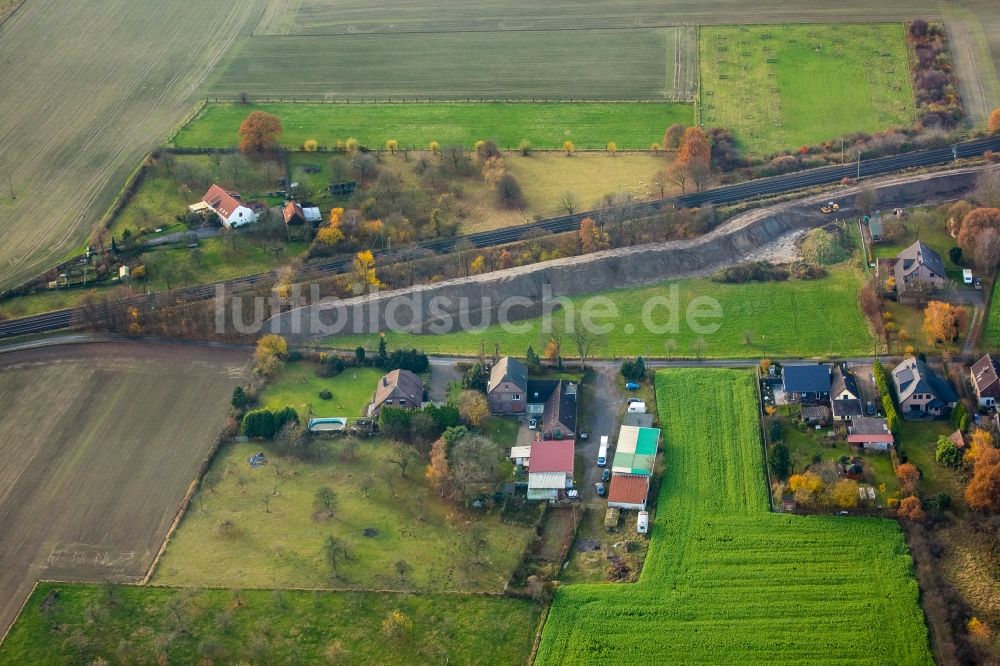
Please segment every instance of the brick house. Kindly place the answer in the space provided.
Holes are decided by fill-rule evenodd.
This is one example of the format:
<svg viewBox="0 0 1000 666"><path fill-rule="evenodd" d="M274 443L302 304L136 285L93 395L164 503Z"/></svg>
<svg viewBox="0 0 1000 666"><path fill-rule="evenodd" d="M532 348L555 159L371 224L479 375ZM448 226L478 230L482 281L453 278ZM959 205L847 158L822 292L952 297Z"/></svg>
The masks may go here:
<svg viewBox="0 0 1000 666"><path fill-rule="evenodd" d="M957 397L952 388L942 380L922 361L911 356L903 361L893 369L891 374L900 409L900 415L906 419L918 418L927 416L936 417L947 415L957 402Z"/></svg>
<svg viewBox="0 0 1000 666"><path fill-rule="evenodd" d="M980 407L989 408L995 407L1000 399L1000 363L989 354L986 354L972 365L970 372L972 383L976 393Z"/></svg>
<svg viewBox="0 0 1000 666"><path fill-rule="evenodd" d="M911 295L916 297L939 290L949 282L942 256L921 241L918 240L898 254L892 268L892 273L895 280L898 296Z"/></svg>
<svg viewBox="0 0 1000 666"><path fill-rule="evenodd" d="M528 379L528 371L525 365L518 360L510 356L504 356L492 367L488 384L487 397L491 413L501 415L511 415L524 413L526 404Z"/></svg>
<svg viewBox="0 0 1000 666"><path fill-rule="evenodd" d="M372 402L368 410L369 416L378 417L382 406L389 406L410 409L419 409L423 402L423 383L420 377L410 371L402 369L398 369L390 372L379 379Z"/></svg>

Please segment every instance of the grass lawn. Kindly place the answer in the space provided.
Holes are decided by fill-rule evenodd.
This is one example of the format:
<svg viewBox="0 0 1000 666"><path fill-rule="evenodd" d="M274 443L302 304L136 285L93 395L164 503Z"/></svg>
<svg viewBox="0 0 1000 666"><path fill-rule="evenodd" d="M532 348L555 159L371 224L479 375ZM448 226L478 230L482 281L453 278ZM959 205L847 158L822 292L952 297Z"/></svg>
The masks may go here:
<svg viewBox="0 0 1000 666"><path fill-rule="evenodd" d="M692 26L615 30L602 23L598 30L580 30L579 16L562 17L557 30L507 29L525 25L508 11L487 30L456 30L452 9L432 30L403 31L391 36L336 35L252 36L238 41L203 86L204 97L236 100L244 92L252 99L342 101L511 100L555 99L560 100L662 100L675 93L695 90L690 70L696 57ZM406 16L427 16L429 7L410 6L395 9L391 19L398 28L407 22ZM354 8L342 7L339 16L357 14ZM679 51L680 67L673 65ZM358 31L370 32L372 25Z"/></svg>
<svg viewBox="0 0 1000 666"><path fill-rule="evenodd" d="M758 155L815 144L857 131L871 132L913 122L915 111L908 64L908 51L902 23L868 24L839 23L701 27L699 40L700 66L700 121L705 125L731 128L747 151Z"/></svg>
<svg viewBox="0 0 1000 666"><path fill-rule="evenodd" d="M510 448L516 444L518 432L520 426L518 421L513 418L506 418L490 416L481 424L479 429L482 434L497 442L504 449Z"/></svg>
<svg viewBox="0 0 1000 666"><path fill-rule="evenodd" d="M617 310L617 316L594 321L613 323L614 329L594 346L593 353L598 357L643 355L648 358L699 356L710 358L750 358L762 356L764 342L768 356L847 356L871 353L872 339L857 302L857 293L860 283L857 270L846 266L831 267L828 276L818 280L724 285L705 279L692 279L574 297L570 300L578 307L588 298L599 295L608 298ZM543 319L539 317L515 324L528 329L509 333L496 324L481 332L463 332L415 337L409 334L385 333L390 348L414 346L428 353L477 355L484 340L487 350L499 343L501 353L521 355L530 344L537 350L543 349L549 335L543 331ZM641 324L643 303L655 296L670 296L671 284L677 286L680 321L677 332L658 334L646 330ZM700 335L684 323L688 306L697 296L717 299L723 315L720 319L701 321L720 324L715 333ZM374 351L378 344L377 335L364 336L334 336L325 342L339 348L352 349L361 344ZM552 330L559 336L564 330L565 313L561 310L553 313ZM663 307L652 310L653 324L666 325L669 316ZM563 338L564 355L570 356L577 353L568 337ZM744 342L747 331L752 335L752 345Z"/></svg>
<svg viewBox="0 0 1000 666"><path fill-rule="evenodd" d="M426 485L422 467L414 466L403 479L398 468L385 461L392 445L378 439L360 441L357 459L353 461L334 455L325 463L307 463L274 457L267 465L254 471L245 460L263 447L260 443L235 444L222 451L212 465L223 476L214 491L203 489L170 542L153 578L156 583L187 586L344 588L437 591L500 591L518 562L531 535L530 528L501 523L495 514L468 514L439 499ZM351 557L340 564L334 581L324 558L323 544L329 534L346 543ZM313 502L317 489L327 486L337 494L333 517L316 517ZM470 548L470 528L479 522L487 529L479 564ZM234 523L231 532L219 531L224 520ZM397 568L399 561L408 564L402 575ZM367 528L377 530L373 537L364 536ZM339 441L333 447L336 452L344 445ZM372 483L365 497L366 482Z"/></svg>
<svg viewBox="0 0 1000 666"><path fill-rule="evenodd" d="M759 663L846 663L928 665L933 663L911 559L901 532L895 521L851 517L782 515L769 513L753 375L747 372L703 369L682 369L657 372L656 390L663 431L664 475L650 537L650 548L638 583L631 585L582 584L560 586L545 624L536 664L634 663L681 664Z"/></svg>
<svg viewBox="0 0 1000 666"><path fill-rule="evenodd" d="M913 346L918 351L922 351L930 355L936 355L944 351L952 353L960 352L967 335L973 312L972 308L967 306L959 306L965 313L965 323L956 342L940 343L936 344L923 330L924 316L924 309L888 300L884 300L885 310L893 314L893 319L899 330L905 330L910 338L906 341L900 341L898 337L894 338L892 345L892 352L902 354L907 346Z"/></svg>
<svg viewBox="0 0 1000 666"><path fill-rule="evenodd" d="M566 213L559 201L565 192L573 192L579 200L577 210L593 208L605 194L629 193L640 199L660 196L660 192L653 186L654 175L668 166L672 159L664 155L654 155L648 152L634 153L620 153L613 157L605 152L595 153L581 153L569 158L561 153L539 153L526 157L511 154L506 160L509 172L514 175L522 186L527 205L526 212L530 215L561 215ZM676 192L671 185L664 194L670 195Z"/></svg>
<svg viewBox="0 0 1000 666"><path fill-rule="evenodd" d="M561 149L565 140L572 140L578 149L603 149L609 141L615 141L620 149L646 149L654 142L661 142L664 129L675 122L690 124L694 118L691 104L655 103L494 103L330 104L287 103L250 105L219 103L207 105L203 112L177 134L175 144L185 147L231 147L238 143L238 126L250 111L263 110L281 117L284 130L281 141L287 148L298 149L307 139L316 139L321 146L334 146L336 141L354 137L363 145L380 149L388 139L395 139L403 146L425 149L431 141L438 141L441 146L460 145L471 148L478 139L494 139L502 149L515 149L523 139L529 140L536 149Z"/></svg>
<svg viewBox="0 0 1000 666"><path fill-rule="evenodd" d="M956 429L947 421L909 421L901 420L900 431L898 438L899 448L921 472L920 494L925 497L932 497L943 491L950 494L954 505L964 505L964 482L959 473L937 462L935 456L938 437L951 435Z"/></svg>
<svg viewBox="0 0 1000 666"><path fill-rule="evenodd" d="M321 378L316 373L317 365L308 362L301 361L287 364L279 376L266 387L257 398L261 406L277 409L290 405L296 409L301 418L345 416L351 417L362 416L374 393L379 379L385 373L377 368L348 368L334 378ZM319 392L324 389L330 390L333 396L330 400L320 399Z"/></svg>
<svg viewBox="0 0 1000 666"><path fill-rule="evenodd" d="M238 233L202 239L198 243L197 252L185 246L173 246L149 250L142 255L146 268L146 273L151 290L158 291L185 286L220 281L272 270L288 263L291 259L304 253L308 248L308 243L300 240L263 242L245 233Z"/></svg>
<svg viewBox="0 0 1000 666"><path fill-rule="evenodd" d="M989 303L989 310L986 317L986 321L982 332L979 345L982 350L990 350L995 351L1000 350L1000 291L997 286L1000 280L994 279L993 287Z"/></svg>
<svg viewBox="0 0 1000 666"><path fill-rule="evenodd" d="M434 663L523 665L529 655L541 609L530 601L499 597L455 595L203 589L115 586L109 604L107 587L69 583L40 583L0 650L0 662L8 664L96 663L98 656L110 663L184 663L252 664L385 663L420 665ZM383 628L383 622L395 611L402 613L402 629L397 635ZM41 601L57 589L59 598L47 619L40 610ZM50 629L53 622L60 624L60 630Z"/></svg>

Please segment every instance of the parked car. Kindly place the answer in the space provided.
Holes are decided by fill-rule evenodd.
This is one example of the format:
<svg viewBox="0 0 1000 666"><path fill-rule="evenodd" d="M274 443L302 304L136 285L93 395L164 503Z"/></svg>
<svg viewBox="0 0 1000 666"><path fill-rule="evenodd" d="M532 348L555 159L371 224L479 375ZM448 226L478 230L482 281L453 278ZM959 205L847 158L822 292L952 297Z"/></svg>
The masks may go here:
<svg viewBox="0 0 1000 666"><path fill-rule="evenodd" d="M583 431L579 433L578 438L581 440L588 440L589 438L589 434L585 431Z"/></svg>
<svg viewBox="0 0 1000 666"><path fill-rule="evenodd" d="M647 511L639 511L638 513L636 529L637 533L641 534L645 534L648 532L649 524L649 516Z"/></svg>
<svg viewBox="0 0 1000 666"><path fill-rule="evenodd" d="M866 412L868 416L874 416L875 412L875 409L873 404L871 401L867 401L866 406Z"/></svg>
<svg viewBox="0 0 1000 666"><path fill-rule="evenodd" d="M606 494L606 488L604 484L600 482L595 484L595 489L598 496L604 497Z"/></svg>
<svg viewBox="0 0 1000 666"><path fill-rule="evenodd" d="M626 390L633 391L637 390L640 388L640 384L635 382L629 382L625 384L625 386Z"/></svg>
<svg viewBox="0 0 1000 666"><path fill-rule="evenodd" d="M607 435L601 437L597 461L597 465L600 467L604 467L607 462L607 458L609 439Z"/></svg>
<svg viewBox="0 0 1000 666"><path fill-rule="evenodd" d="M637 400L633 402L630 402L627 407L627 413L634 414L646 414L646 403L641 400Z"/></svg>
<svg viewBox="0 0 1000 666"><path fill-rule="evenodd" d="M983 286L982 279L978 277L977 276L974 280L973 285L974 283L974 288L978 290L982 290Z"/></svg>
<svg viewBox="0 0 1000 666"><path fill-rule="evenodd" d="M579 491L575 489L571 489L566 491L566 494L567 498L572 499L579 499Z"/></svg>
<svg viewBox="0 0 1000 666"><path fill-rule="evenodd" d="M640 398L636 397L631 397L627 399L627 405L631 405L631 404L644 401Z"/></svg>
<svg viewBox="0 0 1000 666"><path fill-rule="evenodd" d="M611 478L611 470L606 468L605 468L602 473L602 477L601 477L603 482L609 482Z"/></svg>
<svg viewBox="0 0 1000 666"><path fill-rule="evenodd" d="M537 429L538 425L538 419L536 418L530 418L528 422L528 425L529 429L533 430Z"/></svg>

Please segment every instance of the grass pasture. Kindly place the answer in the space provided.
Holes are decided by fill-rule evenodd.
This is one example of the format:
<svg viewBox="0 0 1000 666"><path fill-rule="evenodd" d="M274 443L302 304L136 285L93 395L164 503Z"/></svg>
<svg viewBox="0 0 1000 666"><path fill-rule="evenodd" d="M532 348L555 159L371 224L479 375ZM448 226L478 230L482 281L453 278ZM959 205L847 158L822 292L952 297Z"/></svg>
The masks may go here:
<svg viewBox="0 0 1000 666"><path fill-rule="evenodd" d="M395 100L510 100L514 99L611 100L689 100L696 83L691 73L697 55L691 26L622 30L495 31L486 36L481 32L450 31L402 33L385 40L362 35L282 36L253 36L240 40L206 83L204 93L207 98L235 99L245 92L253 99L286 99L324 101Z"/></svg>
<svg viewBox="0 0 1000 666"><path fill-rule="evenodd" d="M6 463L0 469L0 513L4 546L0 553L0 629L5 629L37 578L56 578L88 581L132 580L143 575L154 557L180 503L211 446L228 409L228 394L242 380L246 353L151 344L94 344L21 351L0 356L0 399L6 407L0 418L0 455Z"/></svg>
<svg viewBox="0 0 1000 666"><path fill-rule="evenodd" d="M107 590L97 585L45 582L38 587L14 628L0 647L0 664L97 663L99 657L110 663L156 663L161 654L165 663L269 664L376 663L412 664L447 663L513 666L526 663L541 610L530 601L500 597L453 595L199 589L122 586L113 588L113 604L107 604ZM58 589L58 603L51 617L80 641L63 640L64 633L54 633L40 609L43 598ZM397 633L385 630L383 622L395 611L402 613L401 630ZM101 614L99 622L88 621L95 609Z"/></svg>
<svg viewBox="0 0 1000 666"><path fill-rule="evenodd" d="M853 268L837 265L821 280L724 285L702 278L662 282L654 285L573 297L569 300L579 309L589 297L607 297L617 312L617 316L595 321L612 323L614 329L595 344L592 353L599 357L628 356L662 357L747 358L759 357L764 353L778 357L850 356L871 353L873 341L856 300L861 279ZM543 350L550 334L545 332L542 316L514 324L527 330L507 331L497 324L480 331L418 336L386 332L388 347L414 346L428 353L478 355L482 343L490 350L498 342L502 353L522 355L528 346ZM644 304L653 297L671 297L671 287L676 285L679 320L677 331L664 334L650 332L641 323ZM715 333L700 335L684 323L689 306L698 297L714 298L721 307L722 318L703 321L720 325ZM360 344L374 350L379 342L376 336L343 335L325 340L336 348L353 349ZM565 331L566 310L555 310L550 330L563 338L564 355L573 357L577 353ZM667 309L652 309L652 323L665 326L668 321ZM745 335L749 332L752 344L746 344Z"/></svg>
<svg viewBox="0 0 1000 666"><path fill-rule="evenodd" d="M351 417L362 416L374 393L379 378L385 373L377 368L348 368L335 378L324 378L317 376L315 364L300 361L288 364L277 379L269 383L258 398L259 405L273 409L279 409L287 405L294 407L302 418L345 416ZM330 400L322 400L318 394L323 389L330 390L333 396Z"/></svg>
<svg viewBox="0 0 1000 666"><path fill-rule="evenodd" d="M267 466L254 470L245 462L249 456L263 449L260 443L235 444L220 454L212 465L223 477L214 490L201 490L194 506L173 536L152 580L165 585L241 587L362 589L432 591L500 591L520 559L532 530L499 522L495 515L479 519L465 514L437 498L424 482L423 467L414 466L403 479L398 468L385 461L392 447L384 440L361 440L357 460L344 462L335 456L323 463L307 463L273 457ZM341 565L334 581L324 560L323 543L330 534L347 544L351 557ZM313 504L316 490L326 485L338 495L332 519L316 518ZM486 543L477 563L468 548L470 526L478 521L486 527ZM231 532L220 532L219 524L228 519L235 525ZM395 564L404 560L410 568L401 574ZM362 533L369 527L378 532L369 538ZM366 478L372 483L366 494Z"/></svg>
<svg viewBox="0 0 1000 666"><path fill-rule="evenodd" d="M536 664L633 663L640 659L662 664L752 663L800 663L933 664L911 561L902 533L894 522L876 519L778 515L769 513L753 378L749 372L687 369L660 371L656 376L659 411L665 425L662 443L665 469L648 555L639 582L632 585L580 584L559 587L545 626Z"/></svg>
<svg viewBox="0 0 1000 666"><path fill-rule="evenodd" d="M702 27L699 40L700 88L700 121L707 126L730 127L748 151L762 156L777 150L814 144L856 131L872 132L912 122L915 113L903 24L789 25Z"/></svg>
<svg viewBox="0 0 1000 666"><path fill-rule="evenodd" d="M375 150L394 137L402 146L425 149L431 141L438 141L441 146L460 145L471 148L477 140L494 138L502 149L515 149L523 139L529 140L536 149L561 149L565 140L572 140L578 149L604 149L608 141L615 141L620 149L647 149L651 143L662 141L664 129L675 122L692 123L693 113L691 104L589 103L488 103L332 104L284 103L247 105L221 103L207 105L203 112L175 136L177 146L219 148L237 145L239 125L250 111L263 110L281 117L284 130L281 140L283 145L295 149L309 139L316 139L321 146L331 146L350 137Z"/></svg>

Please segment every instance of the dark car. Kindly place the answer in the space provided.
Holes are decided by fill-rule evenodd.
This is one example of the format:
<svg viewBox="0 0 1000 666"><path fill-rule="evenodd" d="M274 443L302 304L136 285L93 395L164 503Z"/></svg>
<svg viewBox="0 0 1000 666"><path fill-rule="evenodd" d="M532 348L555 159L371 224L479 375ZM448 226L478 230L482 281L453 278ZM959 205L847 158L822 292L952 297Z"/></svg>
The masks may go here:
<svg viewBox="0 0 1000 666"><path fill-rule="evenodd" d="M611 478L611 470L609 469L604 469L604 470L602 474L602 481L605 482L609 482Z"/></svg>
<svg viewBox="0 0 1000 666"><path fill-rule="evenodd" d="M606 486L602 483L599 482L595 484L595 489L597 494L603 498L606 494Z"/></svg>

